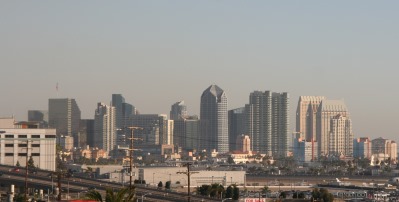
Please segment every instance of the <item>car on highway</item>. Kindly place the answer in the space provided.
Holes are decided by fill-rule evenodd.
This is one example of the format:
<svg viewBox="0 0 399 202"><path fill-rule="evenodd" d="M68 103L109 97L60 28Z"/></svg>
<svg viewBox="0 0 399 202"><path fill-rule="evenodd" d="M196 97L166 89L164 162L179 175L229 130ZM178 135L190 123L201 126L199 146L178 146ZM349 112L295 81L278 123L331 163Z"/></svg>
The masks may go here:
<svg viewBox="0 0 399 202"><path fill-rule="evenodd" d="M12 172L20 172L20 169L19 168L16 168L12 169Z"/></svg>

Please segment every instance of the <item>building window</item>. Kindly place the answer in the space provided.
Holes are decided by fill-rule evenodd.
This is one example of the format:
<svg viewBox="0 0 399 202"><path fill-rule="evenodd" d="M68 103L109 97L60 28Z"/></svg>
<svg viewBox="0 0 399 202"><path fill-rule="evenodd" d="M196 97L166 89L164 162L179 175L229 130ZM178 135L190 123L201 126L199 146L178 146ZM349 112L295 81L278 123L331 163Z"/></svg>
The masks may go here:
<svg viewBox="0 0 399 202"><path fill-rule="evenodd" d="M18 147L27 147L27 144L18 144Z"/></svg>
<svg viewBox="0 0 399 202"><path fill-rule="evenodd" d="M18 153L18 156L27 156L27 153Z"/></svg>
<svg viewBox="0 0 399 202"><path fill-rule="evenodd" d="M35 147L40 147L40 144L33 144L30 146Z"/></svg>
<svg viewBox="0 0 399 202"><path fill-rule="evenodd" d="M45 138L56 138L56 136L54 135L45 135Z"/></svg>
<svg viewBox="0 0 399 202"><path fill-rule="evenodd" d="M31 138L40 138L40 135L31 135Z"/></svg>
<svg viewBox="0 0 399 202"><path fill-rule="evenodd" d="M14 147L14 144L5 144L5 147Z"/></svg>
<svg viewBox="0 0 399 202"><path fill-rule="evenodd" d="M27 135L18 135L18 138L27 138Z"/></svg>
<svg viewBox="0 0 399 202"><path fill-rule="evenodd" d="M30 155L35 156L40 156L40 153L33 153Z"/></svg>
<svg viewBox="0 0 399 202"><path fill-rule="evenodd" d="M14 154L12 153L5 153L5 156L14 156Z"/></svg>
<svg viewBox="0 0 399 202"><path fill-rule="evenodd" d="M5 138L14 138L14 135L7 134L6 133Z"/></svg>

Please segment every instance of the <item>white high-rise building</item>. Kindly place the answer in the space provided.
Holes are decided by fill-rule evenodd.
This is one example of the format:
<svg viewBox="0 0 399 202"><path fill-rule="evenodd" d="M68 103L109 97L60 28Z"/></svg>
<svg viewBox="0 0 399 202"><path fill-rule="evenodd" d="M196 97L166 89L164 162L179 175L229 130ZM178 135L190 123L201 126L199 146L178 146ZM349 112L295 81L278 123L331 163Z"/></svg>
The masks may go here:
<svg viewBox="0 0 399 202"><path fill-rule="evenodd" d="M353 138L354 136L352 130L352 125L351 120L347 117L343 116L339 113L338 115L332 118L331 119L331 124L329 140L329 146L328 151L329 155L342 156L353 156Z"/></svg>
<svg viewBox="0 0 399 202"><path fill-rule="evenodd" d="M343 140L348 142L344 144L350 144L353 142L353 136L352 129L350 125L350 118L349 113L345 104L343 100L322 100L317 113L316 139L318 143L318 156L336 155L339 150L335 150L338 146L343 144ZM353 152L353 147L348 147L349 151L345 152L348 156L350 152ZM337 127L338 125L341 127L345 126L345 130L347 130L345 133ZM329 143L334 139L336 139L337 143ZM334 136L340 134L340 138L336 138ZM332 144L334 145L334 148L329 149ZM330 151L334 151L334 153L330 155ZM343 136L342 137L343 133L344 134L350 137ZM346 118L339 118L344 117Z"/></svg>
<svg viewBox="0 0 399 202"><path fill-rule="evenodd" d="M228 127L228 109L227 111L228 102L227 97L225 91L216 85L212 85L203 92L201 97L200 116L202 126L201 135L202 133L201 142L201 148L207 150L208 153L215 149L220 153L227 153L229 150Z"/></svg>
<svg viewBox="0 0 399 202"><path fill-rule="evenodd" d="M107 105L103 103L98 103L97 108L95 111L94 122L94 145L100 149L104 149L108 152L112 151L115 147L116 143L116 120L115 107Z"/></svg>

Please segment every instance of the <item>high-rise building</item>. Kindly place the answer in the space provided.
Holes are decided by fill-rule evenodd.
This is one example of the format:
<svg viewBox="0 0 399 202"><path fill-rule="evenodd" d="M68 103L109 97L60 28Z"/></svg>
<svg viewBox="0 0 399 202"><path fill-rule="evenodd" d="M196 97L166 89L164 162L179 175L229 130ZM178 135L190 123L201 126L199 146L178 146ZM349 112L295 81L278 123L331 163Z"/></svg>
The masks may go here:
<svg viewBox="0 0 399 202"><path fill-rule="evenodd" d="M359 158L363 159L364 158L371 159L372 151L372 145L371 140L367 137L362 137L360 138L355 138L353 141L353 157L355 158Z"/></svg>
<svg viewBox="0 0 399 202"><path fill-rule="evenodd" d="M174 144L183 149L181 150L188 151L199 150L200 146L200 130L201 128L200 121L197 116L192 116L177 120L174 120L174 134L173 141L174 139Z"/></svg>
<svg viewBox="0 0 399 202"><path fill-rule="evenodd" d="M243 134L245 133L245 118L246 116L245 111L245 107L235 109L231 110L228 111L229 137L229 150L231 151L238 150L238 148L236 148L236 143L237 137L239 137Z"/></svg>
<svg viewBox="0 0 399 202"><path fill-rule="evenodd" d="M280 156L287 156L290 148L289 127L289 120L288 116L289 110L289 97L288 93L273 93L269 91L262 92L260 91L256 91L250 94L250 102L245 106L246 116L246 132L250 137L252 144L252 150L269 155Z"/></svg>
<svg viewBox="0 0 399 202"><path fill-rule="evenodd" d="M65 136L72 136L74 139L74 146L77 146L78 140L79 124L81 117L81 112L75 100L76 99L64 98L59 99L49 99L49 112L48 116L49 120L49 128L55 128L58 136L64 135Z"/></svg>
<svg viewBox="0 0 399 202"><path fill-rule="evenodd" d="M163 114L137 114L130 117L128 126L140 127L143 129L134 131L134 136L142 139L141 144L154 145L159 145L164 143L167 144L168 142L173 144L173 123L167 119L167 115ZM126 134L130 134L130 132Z"/></svg>
<svg viewBox="0 0 399 202"><path fill-rule="evenodd" d="M184 101L180 101L178 102L177 102L171 106L170 117L171 120L176 120L184 118L188 116L186 104L185 106Z"/></svg>
<svg viewBox="0 0 399 202"><path fill-rule="evenodd" d="M112 151L115 147L116 143L116 127L115 107L106 105L102 103L98 103L97 108L95 111L94 122L94 145L100 149L104 149L108 152Z"/></svg>
<svg viewBox="0 0 399 202"><path fill-rule="evenodd" d="M160 141L159 139L160 144L165 145L173 145L173 137L174 125L174 121L172 120L165 119L160 121L162 121L162 122L160 130Z"/></svg>
<svg viewBox="0 0 399 202"><path fill-rule="evenodd" d="M321 105L321 101L326 99L326 97L322 96L300 96L299 99L296 114L296 132L301 134L302 137L306 138L307 141L311 141L311 140L316 138L316 131L317 111L319 108L320 103Z"/></svg>
<svg viewBox="0 0 399 202"><path fill-rule="evenodd" d="M229 151L228 128L228 109L227 111L228 102L227 97L225 91L216 85L211 85L202 93L200 107L200 116L202 125L201 134L201 148L207 150L205 151L210 152L214 149L221 153L225 153Z"/></svg>
<svg viewBox="0 0 399 202"><path fill-rule="evenodd" d="M116 125L114 126L118 129L120 129L124 127L123 124L123 103L125 103L125 98L121 95L123 94L112 94L112 106L115 107L115 115L116 119L115 123Z"/></svg>
<svg viewBox="0 0 399 202"><path fill-rule="evenodd" d="M78 147L82 148L86 148L87 144L88 145L91 147L95 147L94 140L94 119L83 119L80 121L79 128L79 142Z"/></svg>
<svg viewBox="0 0 399 202"><path fill-rule="evenodd" d="M28 110L28 121L31 122L36 122L40 123L40 128L47 128L48 126L48 122L49 120L48 115L48 111L46 110Z"/></svg>
<svg viewBox="0 0 399 202"><path fill-rule="evenodd" d="M136 108L131 104L125 102L125 98L120 94L112 94L112 106L115 107L115 111L116 123L115 121L117 131L116 134L117 138L116 139L116 144L121 146L125 146L127 145L126 138L126 134L130 131L126 128L129 124L129 117L135 114L136 114Z"/></svg>
<svg viewBox="0 0 399 202"><path fill-rule="evenodd" d="M274 156L279 156L284 157L288 155L291 150L292 153L292 149L290 146L292 145L289 130L289 94L285 92L281 93L272 93L272 152Z"/></svg>
<svg viewBox="0 0 399 202"><path fill-rule="evenodd" d="M354 136L352 130L352 125L351 120L347 117L340 114L336 116L331 118L331 125L329 137L329 142L328 151L329 155L340 156L348 156L352 157L353 155L353 143L352 141Z"/></svg>
<svg viewBox="0 0 399 202"><path fill-rule="evenodd" d="M345 104L343 100L322 100L317 113L316 139L318 143L318 156L337 155L338 150L332 149L330 151L330 141L336 137L334 136L339 134L334 132L340 128L336 128L337 124L341 126L345 126L347 131L343 134L350 136L348 137L343 137L341 130L341 135L339 139L337 139L338 143L345 141L352 143L353 135L351 130L351 126L345 124L350 124L349 113ZM350 151L344 153L349 156ZM328 153L331 151L335 152L332 154ZM348 142L344 144L349 144Z"/></svg>

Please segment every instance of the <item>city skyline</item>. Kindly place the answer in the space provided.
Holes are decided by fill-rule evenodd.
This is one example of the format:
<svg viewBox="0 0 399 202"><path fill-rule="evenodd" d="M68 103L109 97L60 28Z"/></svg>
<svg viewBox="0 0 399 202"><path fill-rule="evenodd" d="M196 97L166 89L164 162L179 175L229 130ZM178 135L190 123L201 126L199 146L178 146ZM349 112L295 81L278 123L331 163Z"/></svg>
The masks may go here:
<svg viewBox="0 0 399 202"><path fill-rule="evenodd" d="M75 98L82 111L82 118L93 118L93 111L99 101L109 102L111 94L120 93L142 113L156 113L169 114L170 105L180 100L185 100L189 114L199 114L201 93L204 88L212 84L222 85L229 98L229 110L246 105L249 93L255 90L290 93L290 124L295 123L296 104L299 96L325 96L331 99L343 99L350 110L355 137L385 137L398 141L396 131L398 108L396 104L399 95L390 90L399 83L395 77L399 63L397 53L399 29L397 8L399 3L394 1L383 4L370 1L338 2L314 2L307 4L296 2L238 2L226 1L201 3L187 2L129 2L117 4L103 1L89 2L24 2L10 1L1 3L0 62L3 76L0 80L0 91L3 97L0 108L0 117L15 115L18 120L27 120L27 110L45 110L49 98ZM291 124L290 131L296 127Z"/></svg>

